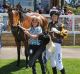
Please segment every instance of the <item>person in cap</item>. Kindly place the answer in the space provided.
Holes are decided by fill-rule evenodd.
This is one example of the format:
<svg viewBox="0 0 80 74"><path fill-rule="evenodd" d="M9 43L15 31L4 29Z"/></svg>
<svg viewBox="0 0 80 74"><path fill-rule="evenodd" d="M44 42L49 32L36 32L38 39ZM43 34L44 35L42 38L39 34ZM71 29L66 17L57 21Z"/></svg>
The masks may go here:
<svg viewBox="0 0 80 74"><path fill-rule="evenodd" d="M72 11L70 10L68 10L67 15L74 15Z"/></svg>
<svg viewBox="0 0 80 74"><path fill-rule="evenodd" d="M42 41L38 39L39 34L43 33L42 32L42 29L40 25L40 21L39 18L34 15L33 17L32 15L32 20L30 29L26 31L25 30L25 35L26 33L29 37L29 42L28 40L29 44L29 48L28 46L29 53L28 51L29 55L29 59L33 59L33 57L38 50L41 45ZM42 58L42 54L40 54L40 56L38 58L39 62L41 66L42 74L46 74L45 68L44 65ZM35 61L34 64L32 66L32 70L33 74L36 74ZM30 64L29 65L31 68ZM44 48L43 49L44 51Z"/></svg>
<svg viewBox="0 0 80 74"><path fill-rule="evenodd" d="M61 45L63 41L64 35L60 34L62 33L62 28L63 30L62 24L59 20L60 13L59 12L57 8L56 7L52 7L54 8L50 9L50 12L51 22L49 22L49 26L48 26L50 33L49 33L51 37L52 42L54 43L54 47L51 53L47 54L46 52L46 57L47 56L46 59L48 60L48 58L49 57L50 58L51 63L53 74L57 74L57 69L60 70L61 74L65 74L65 70L63 66L62 59L62 54ZM67 32L66 30L65 32ZM50 55L50 57L49 56L49 55Z"/></svg>
<svg viewBox="0 0 80 74"><path fill-rule="evenodd" d="M2 40L1 39L2 33L2 29L4 25L2 22L2 18L4 17L0 16L0 50L2 46Z"/></svg>

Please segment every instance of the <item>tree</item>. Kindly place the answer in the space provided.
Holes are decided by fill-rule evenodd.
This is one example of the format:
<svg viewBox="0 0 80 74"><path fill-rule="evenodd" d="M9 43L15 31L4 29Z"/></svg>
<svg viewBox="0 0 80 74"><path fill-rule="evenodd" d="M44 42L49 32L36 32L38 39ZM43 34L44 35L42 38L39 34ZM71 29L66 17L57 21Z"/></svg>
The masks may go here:
<svg viewBox="0 0 80 74"><path fill-rule="evenodd" d="M61 10L64 6L64 0L61 0Z"/></svg>
<svg viewBox="0 0 80 74"><path fill-rule="evenodd" d="M3 5L5 5L6 4L6 0L3 0Z"/></svg>
<svg viewBox="0 0 80 74"><path fill-rule="evenodd" d="M51 7L55 6L58 7L59 5L59 0L50 0L51 6ZM60 0L61 2L61 8L65 7L64 6L64 0Z"/></svg>
<svg viewBox="0 0 80 74"><path fill-rule="evenodd" d="M71 0L70 5L74 7L77 0Z"/></svg>

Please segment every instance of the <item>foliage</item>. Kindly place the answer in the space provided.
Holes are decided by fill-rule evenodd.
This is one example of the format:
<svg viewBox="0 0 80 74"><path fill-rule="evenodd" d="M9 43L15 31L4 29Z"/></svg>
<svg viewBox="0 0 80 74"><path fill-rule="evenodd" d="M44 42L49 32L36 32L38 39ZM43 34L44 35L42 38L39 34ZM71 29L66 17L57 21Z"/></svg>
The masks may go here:
<svg viewBox="0 0 80 74"><path fill-rule="evenodd" d="M79 7L75 9L74 8L74 13L78 15L79 14L80 16L80 7Z"/></svg>
<svg viewBox="0 0 80 74"><path fill-rule="evenodd" d="M80 15L80 7L76 8L74 8L69 5L65 6L67 7L67 10L71 10L75 15Z"/></svg>

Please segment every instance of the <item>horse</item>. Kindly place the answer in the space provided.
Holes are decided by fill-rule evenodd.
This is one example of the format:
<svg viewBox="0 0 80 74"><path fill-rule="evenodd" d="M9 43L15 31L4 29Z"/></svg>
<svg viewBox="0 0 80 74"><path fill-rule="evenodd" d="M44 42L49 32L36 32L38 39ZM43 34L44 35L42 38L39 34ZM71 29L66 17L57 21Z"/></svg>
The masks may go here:
<svg viewBox="0 0 80 74"><path fill-rule="evenodd" d="M32 12L34 13L30 13L28 14L27 12L27 16L25 13L25 18L24 16L22 20L21 20L20 16L21 18L20 12L16 11L17 10L10 8L12 7L7 7L8 11L9 23L9 24L11 28L12 33L15 39L15 42L17 46L17 66L21 65L20 64L20 51L21 45L21 41L23 41L25 48L26 64L27 67L28 56L27 53L28 55L27 51L28 43L28 39L27 35L25 35L23 31L18 25L21 25L23 28L28 29L30 27L31 21L32 21L31 16L35 16L39 18L40 19L40 23L42 24L40 24L44 32L47 32L48 30L48 22L46 18L40 14L38 13Z"/></svg>
<svg viewBox="0 0 80 74"><path fill-rule="evenodd" d="M7 6L8 13L7 11L8 15L8 27L12 28L11 29L11 31L14 37L17 48L17 62L16 66L20 66L20 56L21 42L25 43L24 44L25 50L26 62L27 64L28 59L27 50L28 43L27 39L28 41L27 35L26 37L22 29L18 27L20 21L20 17L18 11L17 12L14 8L13 10L10 6L8 8ZM26 65L26 66L27 66L28 65Z"/></svg>

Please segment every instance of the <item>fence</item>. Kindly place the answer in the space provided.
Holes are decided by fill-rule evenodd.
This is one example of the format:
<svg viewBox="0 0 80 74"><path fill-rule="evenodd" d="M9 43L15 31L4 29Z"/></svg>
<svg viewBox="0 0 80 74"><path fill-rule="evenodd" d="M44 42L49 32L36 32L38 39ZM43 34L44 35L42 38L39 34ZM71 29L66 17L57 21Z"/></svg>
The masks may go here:
<svg viewBox="0 0 80 74"><path fill-rule="evenodd" d="M67 39L64 40L63 45L80 45L80 15L62 15L60 16L60 20L63 24L64 23L65 28L67 29L69 34ZM46 16L50 22L50 16L45 14L43 15Z"/></svg>
<svg viewBox="0 0 80 74"><path fill-rule="evenodd" d="M80 45L80 15L61 15L59 20L63 23L64 23L65 28L67 29L69 34L67 39L64 40L63 45ZM7 13L0 13L0 16L2 16L2 21L5 25L6 28L8 17ZM45 16L48 20L49 22L50 20L50 16L47 14L43 14L43 16ZM5 27L5 31L1 32L4 34L8 34L12 32L7 32Z"/></svg>

